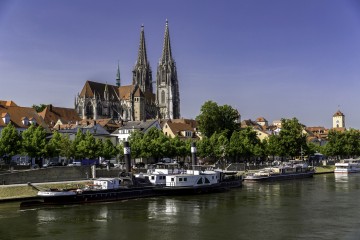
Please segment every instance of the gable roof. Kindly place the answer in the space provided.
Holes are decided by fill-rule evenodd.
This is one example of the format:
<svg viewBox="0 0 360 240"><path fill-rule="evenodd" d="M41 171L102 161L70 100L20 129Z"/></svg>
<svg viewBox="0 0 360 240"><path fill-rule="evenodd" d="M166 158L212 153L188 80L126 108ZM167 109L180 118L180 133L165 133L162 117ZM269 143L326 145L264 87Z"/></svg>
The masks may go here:
<svg viewBox="0 0 360 240"><path fill-rule="evenodd" d="M39 114L44 120L46 124L50 127L54 127L57 121L59 120L63 123L74 123L78 121L82 121L75 109L58 107L55 107L50 104L40 113Z"/></svg>
<svg viewBox="0 0 360 240"><path fill-rule="evenodd" d="M84 97L93 98L94 96L101 99L102 100L104 100L104 93L106 88L109 93L109 98L112 99L119 99L118 88L117 86L96 82L91 81L87 80L82 90L79 95L80 97Z"/></svg>
<svg viewBox="0 0 360 240"><path fill-rule="evenodd" d="M45 123L43 119L39 116L35 109L34 109L30 107L21 107L13 104L9 104L9 106L2 106L0 109L0 114L1 116L5 116L7 113L10 117L10 121L15 127L16 128L27 128L31 125L27 124L24 124L23 120L26 118L30 120L35 120L36 124L42 126L45 130L49 131L48 127ZM7 124L4 122L2 117L0 119L0 127L5 127Z"/></svg>

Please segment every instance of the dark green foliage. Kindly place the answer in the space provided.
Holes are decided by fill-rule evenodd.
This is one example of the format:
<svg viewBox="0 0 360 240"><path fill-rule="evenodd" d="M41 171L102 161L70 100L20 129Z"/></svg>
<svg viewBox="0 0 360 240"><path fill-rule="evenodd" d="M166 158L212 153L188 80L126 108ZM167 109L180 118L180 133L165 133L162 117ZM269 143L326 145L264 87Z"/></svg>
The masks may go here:
<svg viewBox="0 0 360 240"><path fill-rule="evenodd" d="M12 156L16 155L16 154L20 153L21 147L21 137L14 126L10 123L2 130L0 140L0 157L4 155L6 160L10 160Z"/></svg>
<svg viewBox="0 0 360 240"><path fill-rule="evenodd" d="M227 132L227 137L229 138L233 132L239 129L239 124L237 121L239 118L239 114L237 110L228 105L218 106L218 104L212 101L206 101L202 106L200 111L200 115L197 116L196 119L198 121L199 127L200 132L205 136L209 138L216 132L220 133L226 130Z"/></svg>
<svg viewBox="0 0 360 240"><path fill-rule="evenodd" d="M46 104L34 105L36 104L32 105L32 108L36 110L37 113L38 111L38 113L43 111L47 106Z"/></svg>

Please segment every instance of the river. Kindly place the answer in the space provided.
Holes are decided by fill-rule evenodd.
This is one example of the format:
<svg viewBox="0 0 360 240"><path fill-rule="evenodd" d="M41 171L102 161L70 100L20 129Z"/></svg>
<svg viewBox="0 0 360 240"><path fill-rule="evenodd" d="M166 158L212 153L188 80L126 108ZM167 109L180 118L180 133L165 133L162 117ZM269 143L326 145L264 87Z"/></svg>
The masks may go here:
<svg viewBox="0 0 360 240"><path fill-rule="evenodd" d="M64 240L81 239L136 239L157 240L166 239L170 240L251 239L360 239L360 174L336 176L332 174L324 174L308 179L268 183L245 183L242 188L223 193L189 196L151 198L109 203L54 207L24 210L19 210L19 203L12 203L0 204L0 239L4 240L11 239L60 239Z"/></svg>

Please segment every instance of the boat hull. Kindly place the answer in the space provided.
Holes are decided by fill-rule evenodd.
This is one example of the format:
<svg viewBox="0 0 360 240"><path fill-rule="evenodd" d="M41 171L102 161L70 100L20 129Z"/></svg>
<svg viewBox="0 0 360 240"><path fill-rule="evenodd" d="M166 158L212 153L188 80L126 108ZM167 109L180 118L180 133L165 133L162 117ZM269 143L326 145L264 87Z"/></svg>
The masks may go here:
<svg viewBox="0 0 360 240"><path fill-rule="evenodd" d="M246 176L243 181L252 182L271 181L275 181L288 180L297 179L308 178L313 177L314 173L313 171L309 171L311 172L306 172L290 174L277 174L266 176Z"/></svg>
<svg viewBox="0 0 360 240"><path fill-rule="evenodd" d="M78 204L82 204L100 202L107 202L125 200L130 199L152 197L160 195L155 191L153 186L149 186L147 187L137 187L116 189L106 190L99 190L95 191L91 190L78 193L74 195L53 195L49 194L48 196L38 196L39 201L27 201L21 203L21 207L41 206L52 205L61 205Z"/></svg>

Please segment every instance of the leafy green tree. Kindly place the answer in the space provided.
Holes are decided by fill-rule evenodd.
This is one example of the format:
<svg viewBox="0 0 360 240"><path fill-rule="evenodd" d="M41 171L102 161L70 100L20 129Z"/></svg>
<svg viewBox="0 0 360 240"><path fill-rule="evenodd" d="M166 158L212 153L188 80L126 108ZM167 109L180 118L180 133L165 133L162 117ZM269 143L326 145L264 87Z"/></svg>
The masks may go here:
<svg viewBox="0 0 360 240"><path fill-rule="evenodd" d="M100 155L106 159L109 159L117 155L118 151L116 147L113 144L110 139L106 139L102 146L102 155Z"/></svg>
<svg viewBox="0 0 360 240"><path fill-rule="evenodd" d="M61 138L60 144L59 149L60 147L60 151L59 155L66 158L68 160L75 155L75 154L72 147L72 142L69 137L68 135L63 135Z"/></svg>
<svg viewBox="0 0 360 240"><path fill-rule="evenodd" d="M72 142L71 147L71 153L72 153L74 158L77 159L81 159L85 158L85 151L78 151L78 146L82 140L83 141L85 138L85 136L80 128L79 128L76 133L75 138Z"/></svg>
<svg viewBox="0 0 360 240"><path fill-rule="evenodd" d="M95 138L94 137L90 132L91 131L87 131L83 140L81 140L77 146L77 151L86 158L91 159L95 159L99 156L97 156L98 151Z"/></svg>
<svg viewBox="0 0 360 240"><path fill-rule="evenodd" d="M215 157L212 146L210 140L211 139L207 137L203 137L202 140L201 140L196 143L197 149L197 155L202 158L209 159L215 158Z"/></svg>
<svg viewBox="0 0 360 240"><path fill-rule="evenodd" d="M325 146L324 151L325 149L325 154L329 156L339 157L344 155L344 147L346 143L345 136L344 134L335 130L331 130L333 131L329 131L328 136L328 142Z"/></svg>
<svg viewBox="0 0 360 240"><path fill-rule="evenodd" d="M47 106L46 104L34 105L36 104L32 105L32 108L36 110L37 113L38 111L38 113L43 111Z"/></svg>
<svg viewBox="0 0 360 240"><path fill-rule="evenodd" d="M344 155L348 157L354 157L359 155L360 154L359 149L360 151L360 133L359 131L354 129L350 129L350 130L344 132L345 138L345 144L343 147Z"/></svg>
<svg viewBox="0 0 360 240"><path fill-rule="evenodd" d="M61 149L61 144L62 138L61 134L57 131L54 131L52 137L46 146L46 156L49 157L55 157L60 155Z"/></svg>
<svg viewBox="0 0 360 240"><path fill-rule="evenodd" d="M306 134L303 134L304 125L303 127L303 125L299 123L298 119L294 118L292 119L282 119L282 126L281 130L279 134L279 143L278 147L280 156L284 156L285 157L289 156L291 157L300 156L301 154L301 150L306 151L307 146L306 141Z"/></svg>
<svg viewBox="0 0 360 240"><path fill-rule="evenodd" d="M274 160L275 156L280 156L281 153L279 137L278 135L270 135L267 141L265 143L264 141L266 155L271 156L272 156L272 160Z"/></svg>
<svg viewBox="0 0 360 240"><path fill-rule="evenodd" d="M134 131L136 132L132 132L128 139L131 151L131 157L134 158L138 158L143 156L143 152L145 151L145 147L143 139L144 137L144 133L139 131ZM120 144L119 147L120 148L119 151L120 155L123 155L123 144Z"/></svg>
<svg viewBox="0 0 360 240"><path fill-rule="evenodd" d="M202 106L200 111L200 115L197 116L196 119L198 121L199 127L200 132L205 136L209 138L216 132L223 132L224 130L228 130L227 135L228 139L231 136L232 132L239 129L239 124L236 122L239 118L239 114L237 110L228 105L218 106L218 104L212 101L206 101Z"/></svg>
<svg viewBox="0 0 360 240"><path fill-rule="evenodd" d="M10 123L2 130L0 140L0 156L6 156L5 159L6 161L10 161L12 156L16 155L16 154L20 153L21 146L22 144L20 135L14 126Z"/></svg>
<svg viewBox="0 0 360 240"><path fill-rule="evenodd" d="M23 138L22 145L23 151L28 154L31 158L35 158L35 163L37 163L40 167L42 164L40 158L44 156L46 153L46 133L45 129L41 126L35 127L35 125L31 125L29 128L22 133L22 140Z"/></svg>
<svg viewBox="0 0 360 240"><path fill-rule="evenodd" d="M190 155L191 153L190 148L190 144L191 144L189 140L185 141L181 140L180 138L176 136L175 138L170 139L170 142L174 149L174 155L171 157L175 156L180 157L186 158L185 157Z"/></svg>
<svg viewBox="0 0 360 240"><path fill-rule="evenodd" d="M350 130L344 132L340 132L335 130L329 131L328 138L328 142L325 146L324 149L325 154L329 156L333 156L339 158L354 157L360 155L360 132L354 129L350 129Z"/></svg>
<svg viewBox="0 0 360 240"><path fill-rule="evenodd" d="M230 139L230 153L235 160L236 162L240 157L243 159L250 160L252 157L257 156L263 156L264 153L263 148L260 141L257 136L256 132L252 129L248 127L248 128L238 131L233 132L233 133Z"/></svg>

